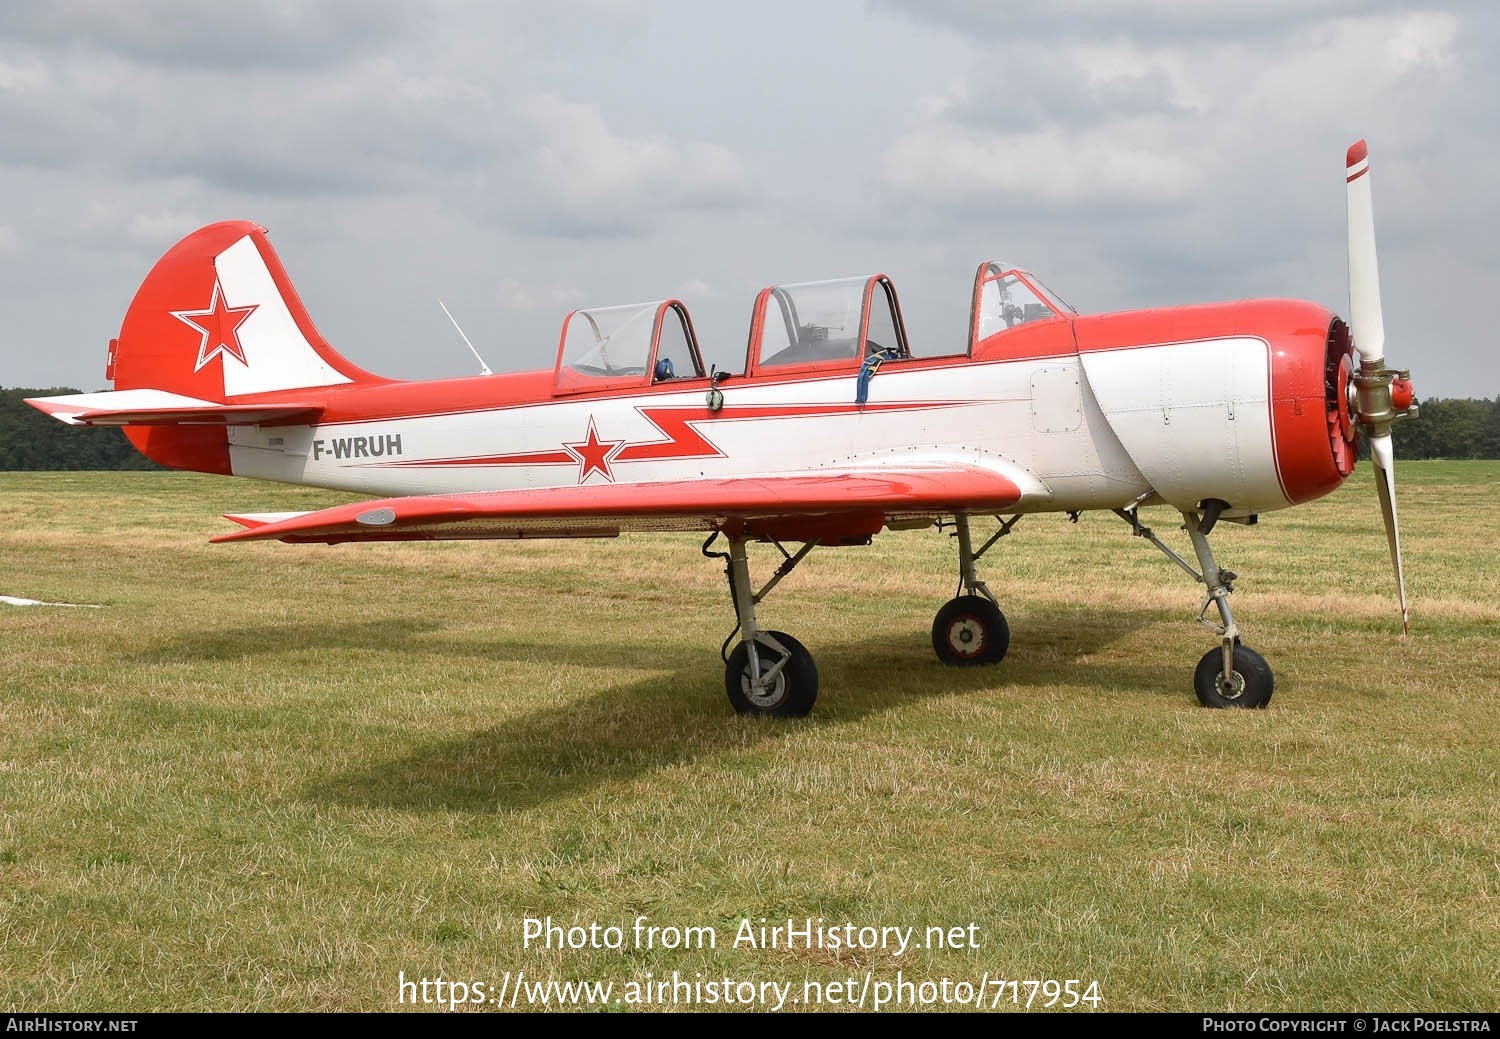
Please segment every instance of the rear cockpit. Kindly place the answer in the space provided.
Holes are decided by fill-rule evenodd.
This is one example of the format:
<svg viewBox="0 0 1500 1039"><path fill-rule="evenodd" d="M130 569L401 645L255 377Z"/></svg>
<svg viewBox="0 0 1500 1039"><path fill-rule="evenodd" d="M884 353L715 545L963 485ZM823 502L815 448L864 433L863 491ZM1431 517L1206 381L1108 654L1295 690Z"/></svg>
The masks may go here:
<svg viewBox="0 0 1500 1039"><path fill-rule="evenodd" d="M560 338L554 391L559 394L645 386L654 383L706 377L690 315L680 300L669 300L571 311L564 320Z"/></svg>

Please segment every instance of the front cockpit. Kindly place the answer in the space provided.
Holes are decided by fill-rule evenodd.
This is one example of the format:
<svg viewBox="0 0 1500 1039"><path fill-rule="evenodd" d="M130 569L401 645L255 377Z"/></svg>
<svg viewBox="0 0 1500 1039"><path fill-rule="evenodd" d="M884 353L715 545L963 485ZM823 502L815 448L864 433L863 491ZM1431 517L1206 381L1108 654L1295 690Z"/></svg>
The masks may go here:
<svg viewBox="0 0 1500 1039"><path fill-rule="evenodd" d="M1029 272L994 261L981 265L976 275L972 314L971 344L1028 322L1061 316L1077 315L1075 309L1058 297Z"/></svg>

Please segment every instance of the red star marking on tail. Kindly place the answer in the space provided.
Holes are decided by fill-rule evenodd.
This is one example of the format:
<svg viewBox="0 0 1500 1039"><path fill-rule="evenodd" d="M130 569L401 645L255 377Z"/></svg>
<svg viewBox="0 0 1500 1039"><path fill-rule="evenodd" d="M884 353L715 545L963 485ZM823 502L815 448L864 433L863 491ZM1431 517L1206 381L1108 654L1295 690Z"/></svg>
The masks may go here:
<svg viewBox="0 0 1500 1039"><path fill-rule="evenodd" d="M579 484L584 483L593 472L597 471L608 481L612 482L614 478L608 464L624 445L625 441L599 441L592 415L589 420L585 442L578 443L566 443L562 446L580 462Z"/></svg>
<svg viewBox="0 0 1500 1039"><path fill-rule="evenodd" d="M216 278L211 299L208 309L170 312L173 316L202 335L193 372L199 371L217 355L234 357L241 365L249 366L238 336L238 328L258 306L253 304L245 307L229 307L225 301L220 283Z"/></svg>

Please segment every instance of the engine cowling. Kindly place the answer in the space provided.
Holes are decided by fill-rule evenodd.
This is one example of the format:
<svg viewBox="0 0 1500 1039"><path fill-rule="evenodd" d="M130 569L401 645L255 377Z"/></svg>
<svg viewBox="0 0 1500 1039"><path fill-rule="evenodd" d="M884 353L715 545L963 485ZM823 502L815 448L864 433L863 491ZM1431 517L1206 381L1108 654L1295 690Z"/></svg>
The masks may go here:
<svg viewBox="0 0 1500 1039"><path fill-rule="evenodd" d="M1347 383L1352 371L1352 350L1346 325L1332 312L1316 304L1290 300L1257 300L1086 317L1074 322L1079 352L1090 386L1114 432L1161 499L1181 509L1195 509L1211 498L1228 503L1225 518L1239 518L1308 501L1333 491L1353 470L1355 428L1348 411Z"/></svg>

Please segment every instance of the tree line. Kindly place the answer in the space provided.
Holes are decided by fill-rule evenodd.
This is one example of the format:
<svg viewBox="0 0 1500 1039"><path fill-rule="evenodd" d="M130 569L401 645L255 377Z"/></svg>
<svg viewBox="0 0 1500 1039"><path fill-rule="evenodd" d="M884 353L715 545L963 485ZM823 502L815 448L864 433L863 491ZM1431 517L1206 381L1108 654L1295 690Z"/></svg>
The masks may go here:
<svg viewBox="0 0 1500 1039"><path fill-rule="evenodd" d="M64 425L23 403L24 398L79 392L70 388L0 389L0 471L34 470L140 470L161 468L138 453L119 429ZM1500 399L1440 399L1421 400L1418 417L1397 422L1392 428L1397 459L1500 459Z"/></svg>
<svg viewBox="0 0 1500 1039"><path fill-rule="evenodd" d="M162 468L138 453L119 428L74 426L64 424L23 403L24 398L60 395L79 392L70 387L32 389L18 388L0 389L0 471L121 470L149 470Z"/></svg>
<svg viewBox="0 0 1500 1039"><path fill-rule="evenodd" d="M1442 399L1420 400L1418 417L1398 421L1392 427L1393 443L1397 459L1445 458L1450 459L1500 459L1500 397L1493 399Z"/></svg>

